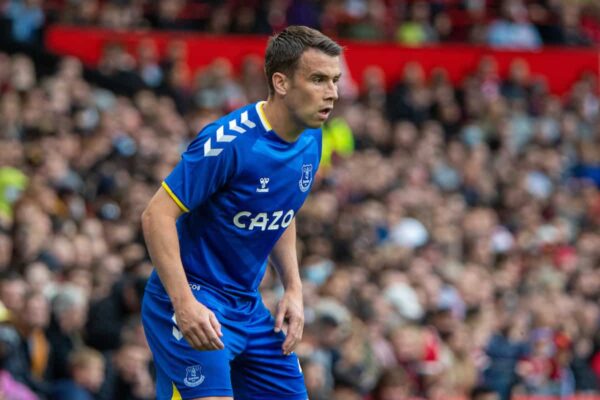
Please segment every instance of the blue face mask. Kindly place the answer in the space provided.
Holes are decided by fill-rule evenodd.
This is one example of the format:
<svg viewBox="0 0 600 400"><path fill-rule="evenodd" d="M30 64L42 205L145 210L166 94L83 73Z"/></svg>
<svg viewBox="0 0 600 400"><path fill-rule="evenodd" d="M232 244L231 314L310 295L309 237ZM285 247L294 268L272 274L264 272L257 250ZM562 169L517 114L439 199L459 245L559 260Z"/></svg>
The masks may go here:
<svg viewBox="0 0 600 400"><path fill-rule="evenodd" d="M114 221L118 219L121 215L121 211L119 207L116 203L110 202L103 204L100 210L100 216L102 219Z"/></svg>
<svg viewBox="0 0 600 400"><path fill-rule="evenodd" d="M113 146L121 156L125 157L129 157L135 154L137 150L137 146L135 142L129 136L123 135L113 140Z"/></svg>
<svg viewBox="0 0 600 400"><path fill-rule="evenodd" d="M474 147L482 143L485 135L481 129L476 125L468 125L463 129L462 134L462 138L463 142L467 144L470 147Z"/></svg>
<svg viewBox="0 0 600 400"><path fill-rule="evenodd" d="M303 275L305 279L319 286L323 284L331 274L334 268L334 263L328 260L324 260L315 264L313 264L303 268Z"/></svg>

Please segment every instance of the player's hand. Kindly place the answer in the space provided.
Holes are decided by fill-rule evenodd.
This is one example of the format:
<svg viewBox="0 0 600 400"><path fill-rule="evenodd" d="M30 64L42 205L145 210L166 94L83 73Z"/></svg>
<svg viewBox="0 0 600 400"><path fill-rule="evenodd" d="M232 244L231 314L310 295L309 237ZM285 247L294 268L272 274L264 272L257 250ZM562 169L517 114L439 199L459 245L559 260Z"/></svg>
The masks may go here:
<svg viewBox="0 0 600 400"><path fill-rule="evenodd" d="M198 350L219 350L224 349L224 345L220 338L223 336L221 326L214 313L194 298L182 304L175 308L175 313L176 323L180 331L184 337L192 347Z"/></svg>
<svg viewBox="0 0 600 400"><path fill-rule="evenodd" d="M278 332L282 330L285 319L288 323L286 338L282 346L283 354L288 355L293 351L300 341L302 337L304 324L304 316L302 292L300 291L286 291L284 295L277 305L277 309L275 321L275 332Z"/></svg>

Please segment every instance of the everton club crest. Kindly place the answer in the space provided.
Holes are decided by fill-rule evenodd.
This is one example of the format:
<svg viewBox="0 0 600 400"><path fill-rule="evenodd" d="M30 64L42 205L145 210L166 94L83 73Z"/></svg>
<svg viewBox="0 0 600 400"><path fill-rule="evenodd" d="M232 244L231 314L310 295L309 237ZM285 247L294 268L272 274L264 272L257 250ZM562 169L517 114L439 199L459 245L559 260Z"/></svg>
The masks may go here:
<svg viewBox="0 0 600 400"><path fill-rule="evenodd" d="M313 176L312 172L313 168L312 164L303 164L302 167L302 172L301 177L299 181L299 187L302 192L306 192L310 187L312 182Z"/></svg>
<svg viewBox="0 0 600 400"><path fill-rule="evenodd" d="M203 383L206 377L202 374L201 365L195 365L186 368L186 375L184 379L184 384L189 387L195 387Z"/></svg>

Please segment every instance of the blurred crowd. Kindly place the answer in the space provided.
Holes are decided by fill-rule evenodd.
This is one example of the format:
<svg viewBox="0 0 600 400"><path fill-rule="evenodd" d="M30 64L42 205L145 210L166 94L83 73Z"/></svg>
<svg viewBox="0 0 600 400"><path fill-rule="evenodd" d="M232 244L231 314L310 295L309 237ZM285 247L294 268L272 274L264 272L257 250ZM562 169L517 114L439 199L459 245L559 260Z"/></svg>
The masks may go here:
<svg viewBox="0 0 600 400"><path fill-rule="evenodd" d="M452 85L442 67L426 75L419 63L406 64L403 79L387 91L383 72L373 67L354 83L346 76L340 83L341 98L324 130L324 160L311 195L298 216L298 247L305 294L306 328L298 350L311 400L509 399L511 395L569 396L574 393L600 394L600 104L597 74L584 74L563 97L550 93L543 79L531 75L526 61L515 59L506 78L499 76L494 58L485 58L459 85ZM186 44L175 41L160 60L152 42L142 42L133 56L116 43L107 47L95 73L116 87L134 83L128 96L91 83L78 59L62 58L51 74L40 74L43 66L24 54L0 55L0 399L138 400L154 398L152 361L138 316L145 281L152 268L140 234L140 213L197 132L209 122L245 103L267 98L261 60L250 56L236 75L228 61L220 58L194 76L185 64ZM117 17L146 4L142 2L82 1L64 3L69 19L88 6L89 23L118 28L142 26L161 28L144 10L132 25L108 25L99 17L115 6ZM506 13L520 3L531 17L566 18L567 8L593 16L594 2L506 2ZM407 10L427 9L426 22L458 3L468 14L485 2L408 2ZM283 289L270 269L261 287L266 304L273 309ZM326 2L358 13L368 3L368 19L380 1ZM294 1L280 9L281 24L309 11L286 13L288 6L322 7L322 2ZM156 3L160 9L187 6L219 7L217 2L164 2ZM538 45L548 38L536 21L532 35L518 35ZM5 3L35 9L35 0ZM576 34L594 40L579 23Z"/></svg>
<svg viewBox="0 0 600 400"><path fill-rule="evenodd" d="M574 46L588 46L600 43L600 4L593 0L340 0L253 0L249 1L231 0L50 0L1 0L0 5L6 18L14 21L12 34L20 40L32 40L36 30L42 28L45 21L122 30L139 29L159 29L185 31L200 31L218 34L269 34L291 24L307 25L321 30L332 37L396 42L409 46L454 42L464 42L502 47L536 49L543 44L556 44Z"/></svg>

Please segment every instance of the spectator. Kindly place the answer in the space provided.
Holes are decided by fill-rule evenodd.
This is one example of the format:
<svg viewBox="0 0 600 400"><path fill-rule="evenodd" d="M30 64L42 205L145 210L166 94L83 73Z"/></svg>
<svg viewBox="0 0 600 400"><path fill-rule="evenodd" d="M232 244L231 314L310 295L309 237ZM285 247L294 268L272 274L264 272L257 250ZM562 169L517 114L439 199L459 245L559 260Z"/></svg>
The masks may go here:
<svg viewBox="0 0 600 400"><path fill-rule="evenodd" d="M49 398L51 400L93 400L104 380L104 372L105 364L104 359L98 351L88 348L83 348L72 352L69 356L69 367L71 378L58 381L53 388Z"/></svg>
<svg viewBox="0 0 600 400"><path fill-rule="evenodd" d="M310 398L316 400L325 400L331 398L332 390L327 379L327 369L323 364L315 360L308 359L308 360L302 363L302 368L308 393Z"/></svg>
<svg viewBox="0 0 600 400"><path fill-rule="evenodd" d="M526 342L515 340L514 335L518 328L517 326L509 327L507 316L503 316L500 320L498 329L491 338L485 350L486 354L489 358L489 365L484 371L484 383L489 387L494 389L499 395L501 400L509 400L512 389L517 382L516 368L518 361L528 355L529 351Z"/></svg>
<svg viewBox="0 0 600 400"><path fill-rule="evenodd" d="M111 372L109 385L104 391L107 399L140 400L149 400L155 398L154 384L150 372L150 363L152 357L148 346L133 342L124 341L122 345L115 351L112 361L115 369Z"/></svg>
<svg viewBox="0 0 600 400"><path fill-rule="evenodd" d="M16 320L15 323L20 337L19 352L19 356L28 369L20 371L16 378L25 382L39 394L43 396L49 393L50 387L50 383L48 379L49 374L50 360L52 356L52 350L49 341L45 334L45 330L48 326L50 313L47 299L40 293L30 292L25 296L23 311Z"/></svg>
<svg viewBox="0 0 600 400"><path fill-rule="evenodd" d="M425 44L437 42L438 38L435 30L430 23L430 7L428 2L424 1L417 1L412 4L411 11L411 19L400 25L396 33L396 37L399 43L411 46L417 46Z"/></svg>
<svg viewBox="0 0 600 400"><path fill-rule="evenodd" d="M7 309L10 316L15 317L20 316L24 308L25 296L27 289L25 282L20 275L13 271L8 271L3 275L0 290L0 300Z"/></svg>
<svg viewBox="0 0 600 400"><path fill-rule="evenodd" d="M21 43L34 44L38 43L41 39L40 37L41 29L45 20L45 16L39 0L11 0L5 5L4 14L7 18L11 20L12 26L12 38L16 41Z"/></svg>
<svg viewBox="0 0 600 400"><path fill-rule="evenodd" d="M90 310L85 328L86 334L86 343L91 346L102 351L115 350L120 346L120 340L122 328L129 317L139 312L145 283L145 279L139 278L125 277L114 284L110 293L105 297L90 305Z"/></svg>
<svg viewBox="0 0 600 400"><path fill-rule="evenodd" d="M13 217L13 206L19 199L27 184L27 177L18 169L10 167L2 167L0 170L0 188L2 195L0 195L0 225L6 228L12 223Z"/></svg>
<svg viewBox="0 0 600 400"><path fill-rule="evenodd" d="M19 338L17 332L11 327L4 324L0 326L0 392L3 399L10 400L38 400L38 396L22 383L16 380L10 370L16 368L13 362L15 353L18 352Z"/></svg>
<svg viewBox="0 0 600 400"><path fill-rule="evenodd" d="M349 38L364 40L382 40L386 35L385 27L386 23L386 10L384 2L379 0L369 0L367 6L350 12L352 16L347 24L343 24L340 28L342 34Z"/></svg>
<svg viewBox="0 0 600 400"><path fill-rule="evenodd" d="M218 58L198 76L198 83L195 96L195 101L198 106L203 109L232 110L238 107L245 102L245 96L240 86L232 79L233 67L228 59Z"/></svg>
<svg viewBox="0 0 600 400"><path fill-rule="evenodd" d="M186 4L186 0L169 0L156 3L157 8L156 13L152 15L151 22L153 28L169 30L183 30L192 28L193 25L180 18L179 18Z"/></svg>
<svg viewBox="0 0 600 400"><path fill-rule="evenodd" d="M58 290L52 301L52 316L50 325L47 333L49 342L52 349L53 355L49 369L53 380L64 379L70 377L69 363L69 355L74 351L83 347L83 328L85 323L87 312L87 299L83 290L77 286L71 285L62 285Z"/></svg>
<svg viewBox="0 0 600 400"><path fill-rule="evenodd" d="M138 73L145 85L152 88L157 88L162 84L163 76L163 72L160 67L158 61L158 56L156 46L154 42L150 40L141 41L138 47Z"/></svg>
<svg viewBox="0 0 600 400"><path fill-rule="evenodd" d="M484 386L479 386L475 388L474 388L471 393L471 399L476 400L499 400L500 398L498 394L493 390Z"/></svg>
<svg viewBox="0 0 600 400"><path fill-rule="evenodd" d="M411 398L411 384L405 373L400 369L389 369L382 373L373 392L372 400L403 400Z"/></svg>
<svg viewBox="0 0 600 400"><path fill-rule="evenodd" d="M388 111L390 119L395 122L401 119L405 119L411 122L418 124L423 122L429 118L429 111L431 103L430 93L425 85L425 78L422 66L416 63L407 63L404 69L403 80L397 84L390 94L387 103Z"/></svg>
<svg viewBox="0 0 600 400"><path fill-rule="evenodd" d="M0 273L5 273L5 271L9 269L12 255L12 249L13 247L12 238L0 228ZM2 294L0 291L0 298L2 298Z"/></svg>
<svg viewBox="0 0 600 400"><path fill-rule="evenodd" d="M560 16L559 35L559 44L570 46L589 46L592 42L581 29L580 26L581 15L580 17L581 9L576 5L564 1Z"/></svg>
<svg viewBox="0 0 600 400"><path fill-rule="evenodd" d="M141 7L141 3L135 2L128 2L126 3L114 1L110 1L102 4L102 5L99 11L98 21L101 26L112 29L127 29L135 27L140 27L147 26L147 22L143 17L143 11ZM95 11L90 3L83 11L89 14Z"/></svg>
<svg viewBox="0 0 600 400"><path fill-rule="evenodd" d="M503 96L510 101L517 100L528 101L532 89L530 79L531 81L529 67L525 61L520 59L517 59L511 62L508 79L503 82L500 89Z"/></svg>
<svg viewBox="0 0 600 400"><path fill-rule="evenodd" d="M504 0L502 6L503 18L492 23L489 28L488 35L488 44L494 47L499 47L519 49L535 49L541 46L542 42L539 34L534 26L528 21L527 9L521 0Z"/></svg>
<svg viewBox="0 0 600 400"><path fill-rule="evenodd" d="M98 23L100 6L98 0L84 0L72 3L67 4L67 8L63 14L64 22L79 25L94 25Z"/></svg>

